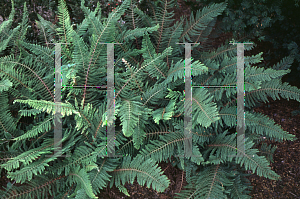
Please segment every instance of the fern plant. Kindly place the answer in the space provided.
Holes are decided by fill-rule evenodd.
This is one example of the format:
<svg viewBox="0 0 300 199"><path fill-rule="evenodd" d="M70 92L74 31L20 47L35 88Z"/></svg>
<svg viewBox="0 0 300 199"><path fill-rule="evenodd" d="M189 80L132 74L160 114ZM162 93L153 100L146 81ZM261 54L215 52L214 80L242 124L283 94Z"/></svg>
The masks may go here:
<svg viewBox="0 0 300 199"><path fill-rule="evenodd" d="M236 126L236 88L211 87L193 88L193 106L192 152L198 157L177 157L184 154L184 90L185 64L183 59L184 46L175 43L205 43L216 21L216 17L226 9L226 3L213 4L198 11L189 18L182 16L182 20L172 25L172 12L167 11L175 5L174 1L148 2L147 6L151 12L147 14L138 8L136 2L127 0L105 18L101 16L99 3L93 12L81 2L81 6L86 18L79 24L72 26L65 2L61 0L58 6L59 22L56 26L39 16L37 23L44 35L45 43L31 44L26 39L27 22L25 5L22 23L14 29L9 29L13 17L14 6L8 21L1 23L1 51L11 47L11 54L0 58L1 81L0 86L1 110L0 114L1 128L1 169L6 172L8 178L23 185L17 187L10 184L0 193L2 198L67 198L97 198L105 187L116 185L123 193L128 194L124 184L136 180L141 185L146 185L161 193L168 187L170 182L158 166L159 162L174 159L173 165L185 171L188 184L177 196L177 198L249 198L248 194L250 187L244 171L251 170L257 175L276 180L281 178L268 166L276 147L263 145L260 151L252 147L259 142L260 136L279 141L286 140L294 140L294 136L284 131L269 118L259 113L252 113L251 109L256 103L268 101L266 97L293 99L300 101L300 90L286 83L282 84L280 78L291 70L281 70L277 67L266 69L250 66L261 61L261 54L245 57L245 155L241 157L233 157L236 151L236 136L232 131ZM236 46L228 44L205 52L200 44L193 46L193 60L192 64L193 86L236 85ZM55 100L53 83L55 46L48 43L67 43L61 47L62 81L69 86L62 89L61 96L62 132L62 146L61 153L68 156L51 155L54 149ZM107 138L106 125L113 122L106 117L108 113L106 91L91 86L105 85L107 77L107 47L104 43L123 43L115 46L114 76L115 80L115 138ZM25 126L20 123L21 118L32 117L32 122ZM113 152L111 146L115 147L115 157L107 157L107 153ZM9 110L18 110L18 116L12 116ZM123 24L118 22L126 11ZM246 51L254 46L245 46Z"/></svg>

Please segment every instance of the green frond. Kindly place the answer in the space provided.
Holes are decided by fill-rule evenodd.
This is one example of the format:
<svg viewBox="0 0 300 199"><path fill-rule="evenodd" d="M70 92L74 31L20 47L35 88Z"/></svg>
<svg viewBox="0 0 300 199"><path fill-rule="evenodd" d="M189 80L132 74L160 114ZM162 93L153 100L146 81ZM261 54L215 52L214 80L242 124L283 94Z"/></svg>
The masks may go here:
<svg viewBox="0 0 300 199"><path fill-rule="evenodd" d="M68 184L69 182L71 186L72 183L76 183L78 184L76 185L81 187L77 189L84 189L86 194L90 197L93 198L98 198L93 192L92 185L90 181L89 176L85 170L86 169L80 169L80 167L77 167L73 169L72 170L69 174L68 180Z"/></svg>
<svg viewBox="0 0 300 199"><path fill-rule="evenodd" d="M277 146L267 145L266 143L262 143L259 154L262 155L263 155L267 158L268 162L270 162L274 163L273 159L273 155L275 151L277 148Z"/></svg>
<svg viewBox="0 0 300 199"><path fill-rule="evenodd" d="M290 71L288 70L294 61L294 57L292 56L286 56L288 57L284 57L281 61L276 64L274 64L273 69L276 70L285 70Z"/></svg>
<svg viewBox="0 0 300 199"><path fill-rule="evenodd" d="M130 195L127 190L123 185L119 185L118 187L119 191L130 197Z"/></svg>
<svg viewBox="0 0 300 199"><path fill-rule="evenodd" d="M276 70L269 68L268 69L258 68L254 66L255 67L246 67L245 70L245 81L257 82L258 81L264 82L265 81L270 81L272 77L273 79L284 75L290 72L291 71L290 69L286 70Z"/></svg>
<svg viewBox="0 0 300 199"><path fill-rule="evenodd" d="M54 40L59 40L56 37L58 36L57 27L58 29L57 25L54 24L48 21L47 21L38 14L37 15L39 21L35 21L37 26L42 33L40 36L42 40L45 40L45 42L50 43L54 42ZM48 44L47 46L49 46Z"/></svg>
<svg viewBox="0 0 300 199"><path fill-rule="evenodd" d="M52 52L55 50L52 48L48 48L38 45L29 43L22 41L18 42L24 47L26 48L37 56L41 57L42 61L43 60L47 63L53 63L52 65L50 64L49 65L53 66L55 60L54 59ZM52 73L53 68L50 68L49 66L48 71L49 69Z"/></svg>
<svg viewBox="0 0 300 199"><path fill-rule="evenodd" d="M175 198L200 198L198 199L207 198L227 198L225 194L229 192L224 188L231 186L232 184L231 180L227 177L226 173L223 168L221 164L217 164L215 165L211 165L207 167L203 170L199 172L196 176L191 177L191 183L184 187L188 190L183 190L179 193L176 194Z"/></svg>
<svg viewBox="0 0 300 199"><path fill-rule="evenodd" d="M8 95L7 91L4 91L0 92L0 99L1 103L0 110L0 133L3 137L3 133L6 132L14 133L16 130L16 126L14 123L15 119L13 118L11 113L9 109L8 99Z"/></svg>
<svg viewBox="0 0 300 199"><path fill-rule="evenodd" d="M270 179L276 180L281 177L273 171L268 166L269 162L267 160L264 156L257 156L258 149L250 149L254 144L251 139L245 138L245 155L236 147L236 140L235 135L227 135L227 130L222 133L218 135L215 139L212 144L211 143L205 152L203 153L203 157L206 158L210 152L210 155L208 161L212 163L217 164L224 162L225 160L230 161L234 158L237 149L237 154L235 162L241 166L245 165L244 166L246 171L250 169L255 173L255 172L260 176L264 176ZM216 150L216 156L212 155Z"/></svg>
<svg viewBox="0 0 300 199"><path fill-rule="evenodd" d="M145 146L145 148L141 149L140 154L143 155L145 159L149 159L149 157L157 162L161 162L166 160L173 155L175 155L175 149L177 148L181 148L185 139L183 133L174 132L163 135L160 135L160 139L158 140L150 140L150 143Z"/></svg>
<svg viewBox="0 0 300 199"><path fill-rule="evenodd" d="M168 83L176 81L179 79L184 79L185 77L185 65L184 60L179 60L175 65L171 64L171 67L168 72L166 82ZM192 63L191 64L193 78L194 77L204 74L208 71L208 69L204 64L199 62L200 61L196 61Z"/></svg>
<svg viewBox="0 0 300 199"><path fill-rule="evenodd" d="M13 103L17 103L16 102L27 104L35 109L36 109L47 112L49 114L55 115L55 109L57 105L53 102L51 102L43 100L18 100L18 99L13 102ZM67 116L74 114L78 114L81 117L80 113L69 103L67 102L65 103L60 103L61 107L61 111L62 117Z"/></svg>
<svg viewBox="0 0 300 199"><path fill-rule="evenodd" d="M63 43L70 43L71 40L72 42L72 36L71 34L73 31L71 24L70 17L68 11L66 7L66 3L64 0L60 0L58 3L58 16L59 20L58 23L59 27L56 29L58 33L61 37L62 44Z"/></svg>
<svg viewBox="0 0 300 199"><path fill-rule="evenodd" d="M195 19L193 13L191 13L189 22L187 19L183 32L180 37L181 39L182 37L184 44L186 39L190 42L194 42L196 41L195 37L199 37L199 32L202 32L209 23L211 21L225 10L226 6L227 6L226 3L220 3L218 4L213 4L209 6L203 8L203 10L199 10L197 11Z"/></svg>
<svg viewBox="0 0 300 199"><path fill-rule="evenodd" d="M206 127L210 126L211 124L220 119L220 117L217 117L218 115L217 109L215 105L215 103L211 103L210 100L211 100L213 96L208 97L210 96L207 94L207 90L202 88L196 88L192 98L192 106L195 107L195 113L192 114L193 118L193 121L197 121L197 123ZM207 119L202 119L205 118Z"/></svg>
<svg viewBox="0 0 300 199"><path fill-rule="evenodd" d="M163 119L164 120L169 120L174 114L174 108L176 108L175 103L175 101L170 101L167 107L158 109L153 112L153 118L155 122L155 123L159 124L159 120Z"/></svg>
<svg viewBox="0 0 300 199"><path fill-rule="evenodd" d="M17 33L17 32L20 27L19 26L17 27L14 29L13 28L12 34L9 35L8 38L2 40L0 44L1 44L0 51L1 52L5 50L8 46L9 43ZM9 21L5 21L1 24L0 29L0 33L2 33L3 29L9 29L8 26L10 26L12 21L8 20Z"/></svg>
<svg viewBox="0 0 300 199"><path fill-rule="evenodd" d="M168 46L166 45L166 41L167 37L169 40L169 35L172 28L170 26L174 20L174 19L171 18L174 16L173 10L172 12L168 12L168 9L174 7L175 1L173 0L167 1L169 0L165 0L160 2L163 7L154 6L154 10L155 12L153 17L152 18L152 24L159 24L159 28L157 32L154 32L154 34L152 34L156 41L156 53L161 52L163 52L166 48L170 48L172 46ZM178 33L174 36L178 38L180 33ZM174 42L172 45L176 45Z"/></svg>
<svg viewBox="0 0 300 199"><path fill-rule="evenodd" d="M147 187L150 188L151 184L153 189L159 192L163 192L169 185L170 181L169 180L166 176L161 174L163 173L160 168L156 168L158 167L157 163L156 165L152 159L150 159L144 160L142 156L138 156L132 159L131 161L131 156L129 155L124 157L122 163L118 168L113 171L113 175L110 183L110 187L113 187L113 182L117 188L120 184L121 181L123 186L126 182L128 182L133 183L136 177L137 178L137 182L142 186L144 186L147 181Z"/></svg>
<svg viewBox="0 0 300 199"><path fill-rule="evenodd" d="M228 189L230 192L231 199L232 198L237 199L241 198L250 199L251 197L249 194L253 188L252 187L250 182L246 176L252 175L250 174L246 174L236 170L236 166L233 166L230 170L231 174L235 175L234 176L232 185L228 187Z"/></svg>
<svg viewBox="0 0 300 199"><path fill-rule="evenodd" d="M250 104L246 103L248 108L253 107L254 100L252 99L256 97L256 101L261 101L265 102L269 100L267 100L267 95L271 97L275 100L276 100L276 98L280 99L278 94L280 94L282 98L289 99L293 99L299 101L300 101L300 94L298 94L299 90L297 87L289 85L286 82L282 83L280 79L273 79L268 82L262 83L261 88L257 90L252 91L248 93L247 92L245 96L246 100L247 103L247 100Z"/></svg>
<svg viewBox="0 0 300 199"><path fill-rule="evenodd" d="M38 60L36 60L31 56L26 57L26 59L23 59L21 63L14 59L14 58L11 54L10 56L6 56L1 58L0 60L1 68L3 67L3 71L5 71L5 76L3 77L6 77L17 86L18 85L20 84L26 88L30 91L36 91L35 94L41 95L48 99L54 98L54 97L50 90L53 86L52 87L47 85L49 81L50 80L43 80L42 77L46 68L39 70L39 67L35 65L35 67L31 67ZM35 84L31 81L28 79L33 78L38 81Z"/></svg>
<svg viewBox="0 0 300 199"><path fill-rule="evenodd" d="M36 137L39 133L46 132L48 132L51 128L52 124L51 120L55 119L52 117L54 116L47 116L44 121L40 122L39 124L35 126L30 130L28 131L24 134L13 139L13 140L20 141L22 140Z"/></svg>
<svg viewBox="0 0 300 199"><path fill-rule="evenodd" d="M13 186L7 187L5 191L0 190L0 194L1 198L13 199L34 198L41 199L46 198L49 193L52 195L56 196L57 195L55 190L58 189L59 185L59 181L64 179L64 176L60 176L46 175L40 175L30 181L27 182L26 185L18 187L19 186Z"/></svg>
<svg viewBox="0 0 300 199"><path fill-rule="evenodd" d="M108 186L108 184L112 176L110 173L114 171L119 164L119 159L105 158L103 159L98 160L97 165L98 165L96 169L94 169L91 171L89 173L90 180L94 191L95 191L98 193L102 192L99 190L103 189Z"/></svg>
<svg viewBox="0 0 300 199"><path fill-rule="evenodd" d="M49 166L49 162L54 160L53 156L52 158L46 158L48 159L43 158L30 164L30 166L26 166L20 169L13 172L8 172L8 173L7 177L13 180L16 180L17 183L23 183L28 180L29 182L32 178L33 180L33 175L40 175L44 173L47 166Z"/></svg>
<svg viewBox="0 0 300 199"><path fill-rule="evenodd" d="M54 140L48 140L48 142L45 142L41 147L35 148L25 152L1 165L1 168L5 168L7 171L11 171L20 167L20 163L24 163L22 165L26 166L33 162L34 160L44 154L49 154L51 153L50 150L53 150L53 147L50 147L54 144L50 142Z"/></svg>
<svg viewBox="0 0 300 199"><path fill-rule="evenodd" d="M16 36L16 40L19 41L21 41L25 39L26 31L27 33L28 23L28 19L27 15L28 15L26 3L25 1L23 8L24 6L23 11L23 15L21 25L20 23L21 29Z"/></svg>
<svg viewBox="0 0 300 199"><path fill-rule="evenodd" d="M7 91L11 86L12 88L12 82L11 82L7 79L0 81L0 92Z"/></svg>
<svg viewBox="0 0 300 199"><path fill-rule="evenodd" d="M121 32L120 37L120 41L124 40L125 42L129 42L131 40L135 39L135 38L144 36L146 33L150 34L158 30L159 26L158 23L156 26L143 28L131 30L128 30Z"/></svg>
<svg viewBox="0 0 300 199"><path fill-rule="evenodd" d="M126 137L130 137L133 133L134 129L137 126L138 122L142 122L148 120L149 115L150 117L151 109L148 109L142 108L142 104L138 99L136 96L135 98L129 99L124 99L121 103L121 107L119 113L123 113L121 117L120 117L122 128L123 133ZM139 118L138 117L139 115L143 117L140 117L140 121L138 120ZM148 118L147 116L148 114Z"/></svg>

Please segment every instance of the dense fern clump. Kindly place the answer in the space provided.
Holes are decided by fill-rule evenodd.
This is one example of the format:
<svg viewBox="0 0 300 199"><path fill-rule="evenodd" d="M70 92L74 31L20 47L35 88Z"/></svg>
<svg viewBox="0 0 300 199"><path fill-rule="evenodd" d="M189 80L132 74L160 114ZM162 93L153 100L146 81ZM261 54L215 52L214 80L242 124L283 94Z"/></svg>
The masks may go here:
<svg viewBox="0 0 300 199"><path fill-rule="evenodd" d="M124 184L136 180L141 185L146 185L162 193L169 185L169 181L158 166L159 162L174 159L173 165L185 171L188 184L176 198L248 198L249 182L245 177L244 170L251 170L257 175L276 180L280 178L269 166L273 155L259 156L258 153L273 154L276 147L263 145L260 150L252 147L259 142L261 136L279 141L286 140L294 140L294 136L284 131L269 118L259 113L254 113L250 110L256 103L268 101L266 97L293 99L300 101L300 90L280 81L281 77L291 71L280 67L288 61L285 59L272 68L265 69L252 66L262 61L261 54L245 57L245 154L236 157L237 147L236 136L232 131L237 125L236 97L237 91L235 87L194 87L192 94L192 150L194 157L183 157L186 138L184 134L185 71L184 46L175 43L201 43L192 46L192 86L203 86L236 85L237 47L228 43L217 49L204 50L202 46L210 34L218 16L225 10L227 3L216 3L199 10L188 19L182 15L182 20L172 25L172 13L167 11L175 5L175 1L148 2L149 15L138 8L135 1L126 0L105 18L101 16L100 5L93 11L84 6L84 0L80 3L85 17L81 23L72 26L65 1L61 0L58 7L59 23L55 25L39 16L37 23L44 36L45 44L30 44L25 37L27 29L26 5L22 22L18 27L10 29L14 13L14 6L8 21L3 22L0 27L1 45L0 53L7 49L11 49L11 54L0 57L0 94L1 108L0 114L1 152L1 169L7 171L7 177L25 185L18 187L12 186L1 192L1 198L46 198L49 194L57 198L96 198L105 187L114 185L127 194ZM53 86L55 43L61 43L62 83L69 87L63 87L61 92L62 142L62 157L56 154L49 157L54 151L54 123L56 106ZM106 116L112 113L106 109L108 100L105 89L95 88L108 84L107 69L107 49L107 43L116 43L114 51L114 79L115 85L114 122ZM115 137L108 138L106 128L116 122ZM20 124L20 118L33 117L32 123L26 126ZM18 111L18 115L14 116L9 112L13 109ZM115 157L107 157L113 150L115 146ZM245 45L245 50L253 49L253 45ZM126 23L118 22L122 18ZM248 43L252 41L240 40Z"/></svg>

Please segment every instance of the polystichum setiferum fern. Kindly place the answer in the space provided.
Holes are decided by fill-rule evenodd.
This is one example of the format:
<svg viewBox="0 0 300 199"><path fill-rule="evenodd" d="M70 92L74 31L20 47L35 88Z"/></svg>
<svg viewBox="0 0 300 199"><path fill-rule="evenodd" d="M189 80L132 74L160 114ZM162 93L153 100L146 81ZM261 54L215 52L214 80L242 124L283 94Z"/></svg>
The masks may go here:
<svg viewBox="0 0 300 199"><path fill-rule="evenodd" d="M199 115L199 118L193 117L193 154L199 157L181 158L175 156L184 154L184 80L184 46L175 43L202 43L192 47L192 63L193 85L236 85L236 46L227 44L209 52L201 50L216 20L226 7L225 3L213 4L199 11L189 19L183 18L172 26L172 13L166 11L174 6L174 1L164 1L156 5L150 2L147 7L153 11L148 16L136 6L135 2L126 0L106 18L101 17L99 6L93 11L85 7L83 0L81 7L86 15L81 24L71 25L64 0L59 2L59 24L55 25L41 18L37 23L45 37L45 44L29 44L25 38L27 28L26 5L22 23L14 29L9 29L14 13L13 7L9 20L1 24L1 51L11 47L14 53L0 58L1 86L0 95L1 101L0 122L2 142L1 147L2 151L1 168L5 170L9 179L26 184L19 187L13 186L0 193L2 198L23 198L27 196L43 198L49 193L56 198L72 197L77 198L96 198L106 186L115 185L125 192L124 182L133 182L136 176L138 183L162 192L168 187L170 182L158 166L158 163L175 157L176 161L173 165L185 170L188 186L178 194L178 198L247 198L248 182L243 171L251 170L256 174L272 179L280 178L269 166L272 156L257 156L258 150L251 148L262 134L266 139L285 140L293 140L294 136L284 131L269 118L259 113L249 112L257 102L267 102L267 97L293 99L299 101L300 90L281 82L280 78L291 70L265 69L250 66L261 61L261 54L245 57L245 155L241 157L229 157L236 152L236 137L228 130L236 127L236 88L193 88L193 116ZM62 88L62 154L70 157L45 156L54 152L53 123L55 107L53 89L54 46L46 43L69 43L61 46L63 79L65 84L73 86ZM106 91L86 86L91 85L105 85L107 61L107 45L102 43L123 43L114 48L115 60L114 69L116 134L115 139L106 139L106 110L107 100ZM34 121L24 129L20 128L19 118L34 116ZM107 157L107 148L115 142L115 154L122 157ZM9 111L11 107L19 109L19 117L13 117ZM124 24L118 22L125 11ZM8 103L9 98L15 98L13 105ZM245 51L254 47L245 45ZM74 87L74 78L77 85L83 87ZM84 34L89 43L82 38Z"/></svg>

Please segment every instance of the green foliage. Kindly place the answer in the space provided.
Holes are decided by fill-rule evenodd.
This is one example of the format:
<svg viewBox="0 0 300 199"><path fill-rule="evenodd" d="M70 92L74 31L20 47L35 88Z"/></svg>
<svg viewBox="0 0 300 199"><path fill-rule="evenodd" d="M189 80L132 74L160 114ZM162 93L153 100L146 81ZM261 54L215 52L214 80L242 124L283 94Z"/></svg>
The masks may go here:
<svg viewBox="0 0 300 199"><path fill-rule="evenodd" d="M269 50L265 54L264 58L266 62L275 63L283 59L287 58L291 61L282 63L286 69L290 68L291 72L283 77L282 81L295 85L299 87L298 80L300 76L300 59L299 46L297 45L300 41L299 32L300 26L298 22L299 14L299 0L292 1L292 0L287 1L279 0L227 0L228 6L221 16L219 16L219 21L222 21L221 25L216 28L216 32L232 32L234 38L238 39L243 38L251 39L256 38L260 41L268 42L263 45L270 43ZM195 11L211 4L223 2L224 1L218 0L211 1L205 0L189 1L185 0L186 4L190 5L191 9ZM270 68L272 64L267 64L260 63L258 67ZM296 114L299 110L295 110L298 111L291 114Z"/></svg>
<svg viewBox="0 0 300 199"><path fill-rule="evenodd" d="M298 45L300 41L298 30L300 26L298 22L299 10L299 0L292 1L274 0L225 0L228 4L227 8L219 18L218 20L222 22L219 27L216 27L216 32L232 32L235 39L246 38L251 39L256 38L260 41L269 42L274 50L269 50L265 56L265 60L271 62L275 63L284 57L289 56L293 57L296 61L290 63L289 68L290 66L292 71L290 74L286 75L283 81L288 82L296 82L300 74L300 57ZM217 0L211 1L205 0L189 1L185 0L185 3L190 6L192 11L195 11L209 5L222 2L221 0ZM271 66L260 64L258 66L266 68Z"/></svg>
<svg viewBox="0 0 300 199"><path fill-rule="evenodd" d="M167 10L175 6L175 1L144 2L153 12L149 16L138 7L136 1L126 0L105 18L102 14L99 3L93 12L81 2L81 8L86 18L80 23L72 27L66 3L61 0L58 5L59 22L54 26L39 16L38 26L43 32L45 41L53 43L72 43L62 46L63 83L70 86L63 89L61 95L62 132L62 155L70 155L64 159L56 154L49 157L55 148L53 139L55 106L53 90L54 64L54 46L30 43L25 37L28 23L25 14L20 25L5 32L12 21L13 11L9 21L1 24L0 29L2 52L10 47L14 50L8 55L0 57L1 84L6 88L0 89L0 120L1 150L7 153L2 157L0 166L11 180L22 183L21 187L9 186L0 195L4 198L46 198L47 193L57 198L69 197L74 198L96 198L105 187L115 185L121 192L128 194L123 185L127 182L133 183L136 178L140 185L162 192L168 187L170 182L158 166L159 162L175 158L173 165L185 171L188 185L176 198L248 198L249 182L245 177L244 171L250 169L257 175L276 180L281 179L269 166L273 154L276 148L263 145L260 150L254 148L260 136L279 141L286 140L295 140L294 136L285 131L271 119L259 113L249 112L259 102L268 102L267 97L300 100L300 90L281 81L281 77L291 71L285 66L291 62L291 58L287 58L272 68L258 68L254 65L262 61L262 53L245 57L245 154L241 157L232 156L237 152L235 135L227 130L236 127L236 88L208 87L193 88L192 113L193 122L192 139L192 149L194 157L183 157L186 138L184 134L184 81L185 75L184 46L175 43L192 42L206 42L217 19L226 9L227 3L214 3L199 10L188 19L182 15L182 20L172 25L174 14ZM219 48L206 51L199 45L192 46L193 54L192 72L193 86L236 85L236 47L227 43ZM113 123L107 119L107 91L85 87L89 85L105 85L107 61L107 46L99 43L124 43L115 47L115 78L115 103L113 116L116 123L116 136L110 139L106 134L106 125ZM31 123L25 127L19 122L22 117L33 117ZM13 107L18 109L19 113L17 117L13 117L9 109ZM107 153L112 151L114 145L116 157L107 157ZM254 47L245 45L245 51ZM117 23L121 18L126 24ZM27 14L26 7L24 3L24 13Z"/></svg>

